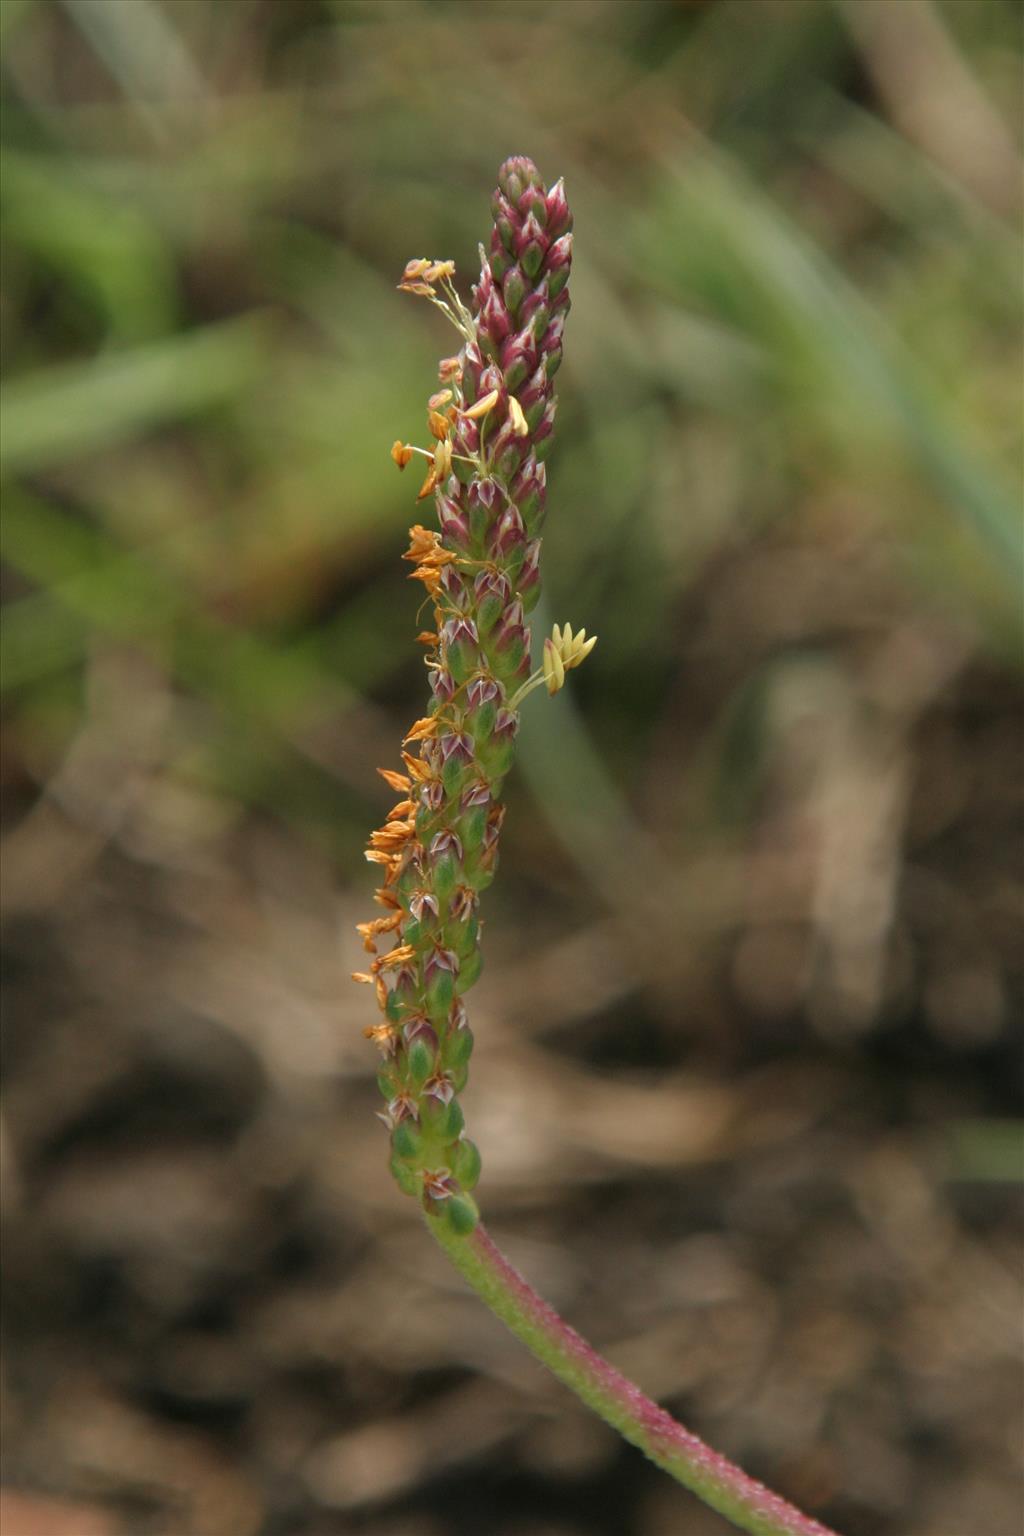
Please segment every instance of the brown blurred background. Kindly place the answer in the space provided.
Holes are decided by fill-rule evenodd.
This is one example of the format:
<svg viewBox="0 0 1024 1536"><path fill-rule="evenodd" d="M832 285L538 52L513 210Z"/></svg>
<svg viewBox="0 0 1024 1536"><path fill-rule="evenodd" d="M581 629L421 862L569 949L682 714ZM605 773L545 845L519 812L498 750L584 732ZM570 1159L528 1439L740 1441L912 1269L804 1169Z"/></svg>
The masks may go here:
<svg viewBox="0 0 1024 1536"><path fill-rule="evenodd" d="M410 255L453 256L468 286L499 161L522 151L568 185L578 232L540 615L599 632L601 645L562 696L528 703L473 1015L478 1043L466 1110L484 1157L481 1203L498 1241L579 1328L701 1434L850 1536L1015 1536L1020 1529L1021 595L1020 9L1012 0L734 3L359 3L347 0L3 0L3 898L4 1536L723 1536L726 1527L579 1409L464 1290L388 1178L363 993L348 983L373 882L361 846L389 798L377 777L424 698L414 594L398 557L417 510L388 444L422 434L423 403L452 338L435 312L393 290Z"/></svg>

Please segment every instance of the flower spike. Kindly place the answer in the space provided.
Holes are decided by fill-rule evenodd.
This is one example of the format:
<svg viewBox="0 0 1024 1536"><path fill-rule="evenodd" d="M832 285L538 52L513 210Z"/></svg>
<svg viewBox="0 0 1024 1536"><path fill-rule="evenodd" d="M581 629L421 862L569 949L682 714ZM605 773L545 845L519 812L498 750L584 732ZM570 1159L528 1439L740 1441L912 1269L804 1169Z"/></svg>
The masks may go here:
<svg viewBox="0 0 1024 1536"><path fill-rule="evenodd" d="M561 361L572 247L571 220L561 180L548 190L531 160L519 155L502 164L492 201L493 229L469 309L454 288L454 262L419 257L407 263L399 288L430 299L461 332L462 350L439 364L440 389L427 402L433 449L395 442L391 456L400 469L417 453L430 461L418 501L434 495L440 531L413 525L405 557L433 604L433 628L418 637L428 648L431 704L405 735L401 756L406 772L378 771L400 798L371 837L365 856L384 870L374 898L385 914L357 926L371 963L352 980L372 987L382 1017L363 1032L379 1049L377 1080L387 1107L378 1115L390 1134L392 1174L401 1191L419 1200L432 1232L479 1294L548 1366L626 1437L710 1504L756 1536L832 1536L705 1446L605 1362L539 1298L498 1252L482 1226L472 1192L480 1173L480 1153L466 1137L459 1096L466 1083L473 1042L463 999L481 970L479 897L493 878L504 811L500 789L513 761L521 701L542 682L553 695L593 649L597 639L564 623L543 640L542 666L529 676L529 614L539 597L539 558L546 497L545 460L556 414L552 381ZM383 935L393 935L392 948L376 953Z"/></svg>
<svg viewBox="0 0 1024 1536"><path fill-rule="evenodd" d="M503 810L499 792L514 755L531 639L527 617L540 595L538 563L547 492L543 460L550 443L555 404L553 387L569 305L570 217L560 182L547 192L533 163L518 156L502 165L493 199L494 223L468 307L455 288L453 262L420 256L407 263L398 287L438 306L461 335L461 351L439 363L439 384L426 403L431 447L395 441L390 456L403 469L416 454L428 461L417 501L435 500L440 530L413 525L405 556L433 606L433 626L421 633L431 685L432 705L404 737L403 771L379 770L399 799L370 838L365 856L384 870L375 899L385 915L357 926L372 963L356 978L374 988L384 1021L367 1032L382 1050L381 1076L396 1181L459 1231L470 1230L477 1219L470 1191L479 1171L479 1155L465 1138L460 1103L472 1041L462 1000L481 970L479 896L494 876ZM536 676L554 690L592 644L567 628L544 642L544 666ZM393 948L376 953L391 935Z"/></svg>

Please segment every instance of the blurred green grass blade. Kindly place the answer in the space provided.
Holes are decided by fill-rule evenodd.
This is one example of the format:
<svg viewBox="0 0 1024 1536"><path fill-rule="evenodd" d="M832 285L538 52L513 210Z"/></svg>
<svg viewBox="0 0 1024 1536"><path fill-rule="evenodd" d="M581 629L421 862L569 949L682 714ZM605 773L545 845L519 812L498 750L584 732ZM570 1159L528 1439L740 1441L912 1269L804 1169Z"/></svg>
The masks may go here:
<svg viewBox="0 0 1024 1536"><path fill-rule="evenodd" d="M223 701L269 719L297 717L312 698L326 690L329 683L309 651L274 646L240 627L202 611L195 596L151 555L118 551L105 535L44 502L12 494L4 515L5 554L10 564L46 589L56 602L100 632L151 650L155 644L164 662L191 683L213 691ZM343 682L331 679L334 699L347 701L347 690Z"/></svg>
<svg viewBox="0 0 1024 1536"><path fill-rule="evenodd" d="M144 347L81 362L40 370L9 383L0 392L0 468L6 473L35 471L128 439L148 428L203 412L245 393L265 367L268 354L266 329L262 316L248 316Z"/></svg>
<svg viewBox="0 0 1024 1536"><path fill-rule="evenodd" d="M681 170L669 167L651 211L637 215L638 262L684 303L701 302L762 345L785 395L790 415L798 424L815 425L844 453L858 455L867 472L901 463L915 468L936 494L938 503L969 531L995 580L1016 599L1024 573L1024 557L1014 497L961 441L932 392L871 309L823 253L758 192L736 167L707 153Z"/></svg>
<svg viewBox="0 0 1024 1536"><path fill-rule="evenodd" d="M40 678L68 667L80 657L88 644L87 622L68 609L55 604L45 592L5 605L3 613L3 642L0 646L0 693L35 682Z"/></svg>
<svg viewBox="0 0 1024 1536"><path fill-rule="evenodd" d="M332 624L281 644L203 609L201 601L162 559L160 545L144 553L120 551L104 533L36 498L12 491L5 507L4 538L7 563L44 589L13 604L5 618L5 642L0 677L4 688L12 688L79 659L92 639L101 634L141 648L197 693L213 699L236 721L244 717L289 741L317 721L338 719L364 702L364 691L408 660L408 636L398 626L377 636L381 612L392 602L392 581L370 591L352 611L344 610Z"/></svg>
<svg viewBox="0 0 1024 1536"><path fill-rule="evenodd" d="M31 10L35 8L37 0L3 0L0 4L0 40L6 43L8 36L17 23L27 18Z"/></svg>
<svg viewBox="0 0 1024 1536"><path fill-rule="evenodd" d="M56 607L101 632L140 641L164 630L182 609L183 599L173 583L142 557L118 551L103 534L41 500L11 490L5 498L3 535L4 557L12 567L39 585L44 591L14 607L15 616L27 605L54 598ZM16 627L30 625L30 618L15 617Z"/></svg>
<svg viewBox="0 0 1024 1536"><path fill-rule="evenodd" d="M3 187L4 235L11 248L52 268L100 307L112 335L137 343L166 333L177 320L176 275L169 248L151 219L141 212L138 204L103 191L93 183L87 170L77 163L5 149L0 157L0 181Z"/></svg>
<svg viewBox="0 0 1024 1536"><path fill-rule="evenodd" d="M177 111L195 111L205 95L203 80L174 23L174 10L148 0L131 0L131 4L112 4L107 0L62 0L63 7L146 121L162 139L172 126L161 118L159 107L172 103Z"/></svg>
<svg viewBox="0 0 1024 1536"><path fill-rule="evenodd" d="M947 1135L947 1148L949 1160L949 1176L954 1179L995 1183L1024 1183L1024 1122L1010 1119L976 1119L958 1120L949 1127Z"/></svg>

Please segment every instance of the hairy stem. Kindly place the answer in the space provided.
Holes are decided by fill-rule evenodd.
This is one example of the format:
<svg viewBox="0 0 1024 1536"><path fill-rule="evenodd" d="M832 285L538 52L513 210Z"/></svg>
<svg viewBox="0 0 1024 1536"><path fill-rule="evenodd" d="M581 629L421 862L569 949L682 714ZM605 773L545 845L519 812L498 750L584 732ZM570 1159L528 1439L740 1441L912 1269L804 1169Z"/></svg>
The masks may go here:
<svg viewBox="0 0 1024 1536"><path fill-rule="evenodd" d="M826 1528L754 1480L683 1427L624 1376L612 1367L544 1301L499 1250L481 1223L468 1236L458 1236L445 1221L427 1215L428 1226L457 1269L503 1323L570 1389L644 1454L738 1527L754 1536L836 1536Z"/></svg>

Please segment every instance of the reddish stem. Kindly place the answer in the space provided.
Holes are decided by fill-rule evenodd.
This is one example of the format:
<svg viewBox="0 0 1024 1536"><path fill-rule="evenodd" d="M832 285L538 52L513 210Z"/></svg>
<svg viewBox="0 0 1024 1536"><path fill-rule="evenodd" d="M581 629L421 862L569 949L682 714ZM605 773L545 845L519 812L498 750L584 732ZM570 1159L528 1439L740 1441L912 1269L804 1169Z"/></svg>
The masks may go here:
<svg viewBox="0 0 1024 1536"><path fill-rule="evenodd" d="M455 1236L443 1221L428 1219L429 1226L463 1275L499 1317L545 1365L627 1439L709 1505L752 1536L836 1536L828 1529L749 1476L682 1426L623 1375L609 1364L542 1299L499 1249L481 1224L468 1237Z"/></svg>

